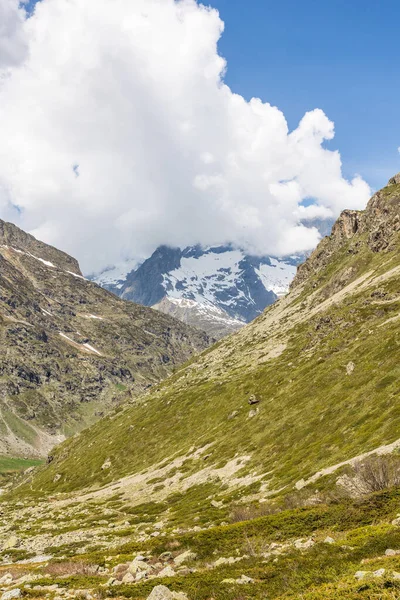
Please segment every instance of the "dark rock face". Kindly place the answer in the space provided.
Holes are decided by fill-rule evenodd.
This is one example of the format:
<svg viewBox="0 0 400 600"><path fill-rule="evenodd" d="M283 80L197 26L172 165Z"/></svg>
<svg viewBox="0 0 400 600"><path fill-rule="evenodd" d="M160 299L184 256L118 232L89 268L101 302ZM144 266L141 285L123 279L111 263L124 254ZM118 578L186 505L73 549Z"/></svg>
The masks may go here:
<svg viewBox="0 0 400 600"><path fill-rule="evenodd" d="M210 343L206 335L154 310L122 300L82 277L76 260L41 242L10 224L0 221L0 433L0 454L45 455L50 447L63 435L68 435L91 423L107 410L131 398L170 373L173 368Z"/></svg>
<svg viewBox="0 0 400 600"><path fill-rule="evenodd" d="M160 302L165 295L165 289L162 285L163 279L163 274L173 270L179 267L182 254L180 248L171 248L167 246L160 246L153 254L150 258L145 261L139 268L128 275L126 282L121 289L119 295L123 298L147 306L152 306Z"/></svg>

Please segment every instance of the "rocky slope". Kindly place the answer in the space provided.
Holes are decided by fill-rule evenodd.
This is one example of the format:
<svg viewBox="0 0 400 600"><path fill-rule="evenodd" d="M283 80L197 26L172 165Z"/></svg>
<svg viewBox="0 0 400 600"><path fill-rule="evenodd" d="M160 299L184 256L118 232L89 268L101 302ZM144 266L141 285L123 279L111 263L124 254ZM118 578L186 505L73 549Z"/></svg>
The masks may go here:
<svg viewBox="0 0 400 600"><path fill-rule="evenodd" d="M54 462L35 477L32 487L62 492L111 483L124 477L118 485L121 494L139 499L148 493L156 501L164 502L173 493L204 486L205 500L213 493L220 495L228 504L240 489L242 495L257 494L260 498L313 485L325 474L335 473L347 461L381 446L389 452L399 445L400 418L397 403L398 346L400 337L400 297L398 293L400 273L399 234L396 227L400 213L400 184L393 183L372 198L365 212L356 214L357 222L366 224L356 231L348 224L346 212L338 221L331 236L324 240L300 271L291 293L266 310L258 319L198 357L153 391L119 414L101 421L78 438L63 444L56 453Z"/></svg>
<svg viewBox="0 0 400 600"><path fill-rule="evenodd" d="M204 330L214 337L220 338L238 329L255 318L268 306L288 291L289 285L295 274L300 257L289 257L282 259L249 256L243 250L229 246L218 246L204 249L199 246L182 249L160 246L151 257L131 270L132 262L128 261L126 266L122 265L93 277L94 280L123 298L148 306L152 306L164 313L171 314L186 323Z"/></svg>
<svg viewBox="0 0 400 600"><path fill-rule="evenodd" d="M44 456L53 444L102 416L106 411L169 374L175 366L189 358L194 352L205 348L210 343L205 335L155 311L123 301L83 277L76 260L62 252L40 242L11 224L0 220L0 455Z"/></svg>

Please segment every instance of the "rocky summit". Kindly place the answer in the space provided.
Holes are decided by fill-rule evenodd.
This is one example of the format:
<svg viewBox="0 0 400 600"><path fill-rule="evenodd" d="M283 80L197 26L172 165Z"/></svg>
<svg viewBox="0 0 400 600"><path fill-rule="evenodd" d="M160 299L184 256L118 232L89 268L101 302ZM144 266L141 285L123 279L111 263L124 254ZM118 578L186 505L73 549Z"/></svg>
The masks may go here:
<svg viewBox="0 0 400 600"><path fill-rule="evenodd" d="M251 256L243 250L230 245L223 245L206 248L198 246L188 247L184 249L161 246L146 260L129 271L132 265L130 261L96 275L92 279L123 298L148 306L175 317L188 324L204 330L216 339L220 338L239 329L262 313L264 309L286 293L296 272L296 266L301 259L297 256L278 258L266 256L262 257Z"/></svg>
<svg viewBox="0 0 400 600"><path fill-rule="evenodd" d="M170 373L179 364L185 361L196 351L204 349L209 343L207 336L153 310L124 301L84 278L75 259L60 251L37 240L11 224L0 220L0 454L21 457L45 457L53 445L103 416L108 410L134 398L141 392Z"/></svg>
<svg viewBox="0 0 400 600"><path fill-rule="evenodd" d="M290 291L250 324L191 359L166 379L55 448L46 464L24 473L0 499L0 581L5 599L14 597L79 598L133 598L155 600L235 600L239 598L304 600L392 600L400 594L400 416L399 405L400 293L400 184L398 175L372 197L365 211L344 211L331 233L299 269ZM12 251L9 244L5 252L14 253L29 274L37 263L69 289L53 258L28 250ZM73 340L106 354L100 339ZM108 320L110 313L100 312L103 303L98 300L96 313L90 304L90 314ZM39 307L52 314L54 302Z"/></svg>

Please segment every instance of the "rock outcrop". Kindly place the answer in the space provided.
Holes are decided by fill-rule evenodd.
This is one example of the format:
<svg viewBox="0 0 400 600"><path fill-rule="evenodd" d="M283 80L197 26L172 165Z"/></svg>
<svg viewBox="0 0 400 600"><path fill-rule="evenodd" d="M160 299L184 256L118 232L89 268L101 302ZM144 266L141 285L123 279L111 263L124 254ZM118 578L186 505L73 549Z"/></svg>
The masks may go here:
<svg viewBox="0 0 400 600"><path fill-rule="evenodd" d="M366 242L368 248L373 252L391 251L396 243L400 226L400 173L389 180L388 185L373 196L364 211L347 210L343 211L334 225L330 236L325 237L308 259L298 267L297 273L291 285L291 290L304 283L311 277L318 274L330 262L332 255L342 248L349 254L357 254L363 247L362 242ZM340 285L345 285L350 280L353 273L349 270L342 279Z"/></svg>

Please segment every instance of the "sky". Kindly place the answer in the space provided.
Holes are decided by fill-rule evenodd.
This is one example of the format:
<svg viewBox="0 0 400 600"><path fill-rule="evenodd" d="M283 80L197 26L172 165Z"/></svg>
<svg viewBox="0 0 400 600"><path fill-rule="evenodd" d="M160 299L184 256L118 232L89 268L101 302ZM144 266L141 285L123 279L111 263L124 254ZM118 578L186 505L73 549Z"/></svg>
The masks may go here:
<svg viewBox="0 0 400 600"><path fill-rule="evenodd" d="M178 246L232 242L256 254L282 255L311 250L321 238L313 220L335 218L344 208L363 209L371 194L400 169L399 80L396 72L399 56L396 26L400 12L397 2L286 0L276 1L255 0L245 5L234 0L213 0L208 7L191 0L46 0L19 5L17 0L0 0L0 218L12 221L41 239L77 256L85 273L98 271L127 257L145 257L160 244Z"/></svg>
<svg viewBox="0 0 400 600"><path fill-rule="evenodd" d="M219 44L220 52L228 59L227 84L245 97L256 95L280 107L292 128L306 111L318 106L335 122L336 133L333 146L340 149L345 177L359 172L374 189L380 189L394 173L400 171L400 120L399 115L400 93L398 25L400 17L400 3L396 0L334 0L327 2L319 0L257 0L248 2L244 11L242 3L236 0L214 0L210 3L219 10L227 26Z"/></svg>

